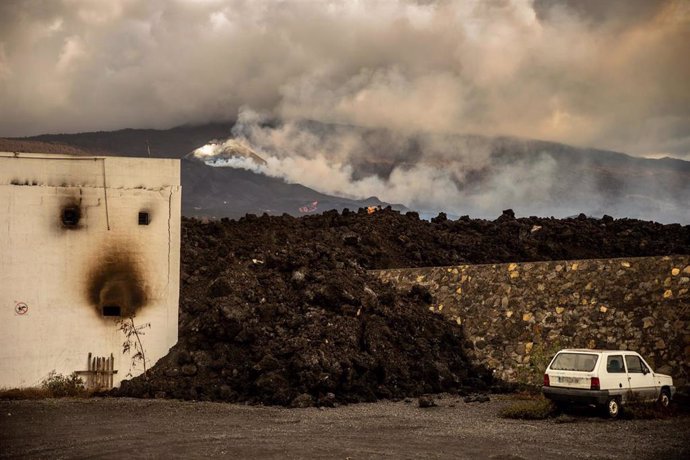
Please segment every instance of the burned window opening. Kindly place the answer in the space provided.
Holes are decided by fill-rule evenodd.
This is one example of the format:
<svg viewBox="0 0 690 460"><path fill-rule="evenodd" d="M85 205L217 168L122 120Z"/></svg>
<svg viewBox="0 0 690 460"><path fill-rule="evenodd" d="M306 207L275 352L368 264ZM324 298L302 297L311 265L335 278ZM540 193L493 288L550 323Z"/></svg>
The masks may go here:
<svg viewBox="0 0 690 460"><path fill-rule="evenodd" d="M64 226L69 227L75 227L78 223L81 217L79 207L67 207L62 210L61 220Z"/></svg>
<svg viewBox="0 0 690 460"><path fill-rule="evenodd" d="M95 307L98 314L102 315L105 306L120 306L120 317L129 317L134 315L139 309L147 304L147 295L145 282L141 274L139 265L135 259L122 248L112 253L101 256L89 271L89 276L85 286L89 303Z"/></svg>
<svg viewBox="0 0 690 460"><path fill-rule="evenodd" d="M116 305L106 305L102 307L103 316L108 317L120 317L121 315L121 307Z"/></svg>
<svg viewBox="0 0 690 460"><path fill-rule="evenodd" d="M149 225L150 220L149 219L149 213L147 212L139 212L138 217L138 224L141 225Z"/></svg>

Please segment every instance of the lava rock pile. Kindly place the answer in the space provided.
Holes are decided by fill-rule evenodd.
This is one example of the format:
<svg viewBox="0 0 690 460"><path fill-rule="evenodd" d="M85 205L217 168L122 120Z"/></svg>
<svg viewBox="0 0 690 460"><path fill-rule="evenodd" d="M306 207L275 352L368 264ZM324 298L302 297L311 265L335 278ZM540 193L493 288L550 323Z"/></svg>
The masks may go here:
<svg viewBox="0 0 690 460"><path fill-rule="evenodd" d="M399 292L370 275L368 269L499 262L643 256L690 253L690 226L668 225L624 219L593 219L582 216L571 219L515 219L510 210L494 221L461 219L450 221L442 214L430 222L420 220L415 213L400 214L388 209L369 214L364 210L326 213L297 219L290 216L247 216L237 221L204 221L183 219L179 343L144 376L123 382L116 395L163 397L288 405L300 407L407 397L436 392L482 390L493 384L490 371L472 366L465 356L462 328L427 309L432 299L427 290L416 285L410 292Z"/></svg>

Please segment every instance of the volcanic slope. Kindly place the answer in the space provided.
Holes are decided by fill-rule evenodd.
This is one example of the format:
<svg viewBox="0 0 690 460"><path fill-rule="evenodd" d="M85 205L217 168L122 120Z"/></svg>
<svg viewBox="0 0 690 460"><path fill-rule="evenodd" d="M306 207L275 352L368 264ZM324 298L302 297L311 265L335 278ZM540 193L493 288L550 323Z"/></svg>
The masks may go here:
<svg viewBox="0 0 690 460"><path fill-rule="evenodd" d="M413 209L430 216L442 209L452 213L490 217L499 214L501 207L513 207L523 215L537 214L563 217L581 212L598 217L607 214L690 224L686 197L690 194L690 162L671 158L653 159L633 157L622 153L535 140L474 135L418 133L414 134L305 120L296 123L273 120L249 130L258 134L246 140L262 158L298 159L300 155L325 154L332 150L347 152L347 160L332 161L351 168L351 181L371 178L388 184L385 192L373 187L367 194L401 203L392 207L402 210ZM133 156L182 159L183 215L190 217L222 217L239 218L247 213L279 215L283 213L299 216L303 207L318 201L318 210L356 208L384 204L373 197L366 200L336 196L342 192L314 185L318 190L302 186L302 177L280 178L229 167L211 167L190 157L190 153L213 140L228 139L234 131L245 133L245 125L228 122L181 126L165 130L147 129L125 129L120 131L46 135L15 139L0 139L0 150L8 151ZM411 170L417 167L441 172L454 183L422 190L444 190L436 199L420 199L395 192L395 180L391 181L391 173ZM297 145L275 144L277 139L284 139L289 131Z"/></svg>
<svg viewBox="0 0 690 460"><path fill-rule="evenodd" d="M224 220L207 222L183 218L179 343L143 377L123 382L119 395L234 401L298 406L321 405L411 396L432 392L481 390L492 384L489 371L470 366L463 351L465 345L461 327L428 310L431 295L418 285L409 292L399 292L370 275L367 269L497 262L681 254L690 254L690 226L667 225L631 220L577 218L560 220L535 218L515 219L510 210L494 221L462 219L451 221L440 215L431 222L420 220L414 212L403 215L388 209L369 214L363 208L357 212L332 212L300 218L285 216L247 216L237 221Z"/></svg>

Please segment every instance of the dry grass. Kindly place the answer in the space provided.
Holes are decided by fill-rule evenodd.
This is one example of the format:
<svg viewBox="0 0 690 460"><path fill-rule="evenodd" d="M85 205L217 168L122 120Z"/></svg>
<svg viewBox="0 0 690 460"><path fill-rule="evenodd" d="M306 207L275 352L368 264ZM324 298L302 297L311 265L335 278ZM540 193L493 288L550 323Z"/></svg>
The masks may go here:
<svg viewBox="0 0 690 460"><path fill-rule="evenodd" d="M506 418L528 420L539 420L548 418L554 416L557 412L556 406L550 401L542 396L536 396L524 394L518 394L513 402L508 406L501 410L500 416Z"/></svg>
<svg viewBox="0 0 690 460"><path fill-rule="evenodd" d="M666 409L655 403L632 403L624 406L621 414L622 418L631 419L640 419L644 420L668 418L674 416L678 409L673 404Z"/></svg>
<svg viewBox="0 0 690 460"><path fill-rule="evenodd" d="M0 390L0 399L9 400L57 398L64 397L88 397L92 393L85 388L82 380L75 374L69 376L65 376L51 372L47 378L42 382L40 387L34 387L7 389Z"/></svg>
<svg viewBox="0 0 690 460"><path fill-rule="evenodd" d="M0 390L0 400L28 400L43 399L51 397L49 391L43 388L33 387L29 388L24 388L4 389Z"/></svg>

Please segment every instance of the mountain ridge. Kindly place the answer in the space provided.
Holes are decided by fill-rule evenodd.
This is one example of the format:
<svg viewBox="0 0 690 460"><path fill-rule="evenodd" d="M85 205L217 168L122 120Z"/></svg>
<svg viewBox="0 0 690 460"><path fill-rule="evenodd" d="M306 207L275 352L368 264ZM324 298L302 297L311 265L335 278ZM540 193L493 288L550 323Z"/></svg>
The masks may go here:
<svg viewBox="0 0 690 460"><path fill-rule="evenodd" d="M690 222L690 214L684 200L690 193L690 162L670 157L656 159L635 157L625 153L591 148L575 147L555 142L500 136L417 134L402 135L389 131L343 125L328 125L311 120L296 123L295 127L320 139L331 140L342 133L362 140L352 158L352 181L374 175L386 181L394 170L407 170L420 163L442 169L448 161L463 153L484 152L478 165L469 163L453 180L459 196L452 208L441 203L421 209L408 203L394 207L402 211L407 206L426 215L441 211L451 215L472 215L485 218L500 215L501 209L511 208L521 215L553 215L563 217L580 213L685 223ZM47 153L114 155L182 159L183 185L189 192L183 199L183 211L186 216L227 217L237 218L247 213L291 214L301 215L299 208L319 200L316 213L331 208L339 210L374 205L386 205L386 201L352 199L301 185L299 180L268 176L245 170L219 167L211 168L194 159L184 158L196 149L215 139L223 140L232 137L233 122L180 126L166 130L154 129L130 129L71 134L48 134L23 138L0 139L0 149L10 151L38 150ZM261 126L268 133L284 126L281 122L274 120ZM439 152L424 150L433 142L441 142L446 150ZM510 192L512 187L522 187L525 197ZM497 187L506 187L507 192L492 197ZM491 206L482 208L481 204L492 199ZM288 157L290 152L279 152ZM545 164L549 167L540 173Z"/></svg>

